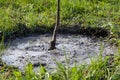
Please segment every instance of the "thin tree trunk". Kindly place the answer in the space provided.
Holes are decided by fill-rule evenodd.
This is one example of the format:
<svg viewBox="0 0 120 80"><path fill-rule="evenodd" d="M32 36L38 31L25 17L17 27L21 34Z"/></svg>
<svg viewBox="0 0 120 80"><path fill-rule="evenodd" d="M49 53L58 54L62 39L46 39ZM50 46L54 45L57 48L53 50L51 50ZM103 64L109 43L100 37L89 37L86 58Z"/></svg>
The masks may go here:
<svg viewBox="0 0 120 80"><path fill-rule="evenodd" d="M57 3L57 10L56 19L56 23L53 33L52 39L50 43L50 47L49 50L57 49L56 48L55 46L56 42L56 37L59 25L60 21L60 0L58 0Z"/></svg>

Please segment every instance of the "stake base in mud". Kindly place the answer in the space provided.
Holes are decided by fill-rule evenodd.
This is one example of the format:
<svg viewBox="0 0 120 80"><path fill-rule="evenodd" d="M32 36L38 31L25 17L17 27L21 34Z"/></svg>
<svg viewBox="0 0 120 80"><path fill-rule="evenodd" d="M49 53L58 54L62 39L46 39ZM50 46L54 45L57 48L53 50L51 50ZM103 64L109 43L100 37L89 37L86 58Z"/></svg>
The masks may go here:
<svg viewBox="0 0 120 80"><path fill-rule="evenodd" d="M55 41L51 41L50 44L50 48L47 50L51 50L56 49L55 45Z"/></svg>

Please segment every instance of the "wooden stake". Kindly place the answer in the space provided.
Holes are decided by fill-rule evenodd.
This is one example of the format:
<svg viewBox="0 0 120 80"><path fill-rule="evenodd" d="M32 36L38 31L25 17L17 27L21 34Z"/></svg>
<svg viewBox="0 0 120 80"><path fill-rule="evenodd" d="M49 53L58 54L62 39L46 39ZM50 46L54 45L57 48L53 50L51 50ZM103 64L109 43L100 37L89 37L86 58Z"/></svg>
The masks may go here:
<svg viewBox="0 0 120 80"><path fill-rule="evenodd" d="M50 48L47 50L52 50L57 48L55 47L56 41L56 37L58 29L60 22L60 0L57 0L57 10L56 19L56 23L53 33L52 39L50 43Z"/></svg>

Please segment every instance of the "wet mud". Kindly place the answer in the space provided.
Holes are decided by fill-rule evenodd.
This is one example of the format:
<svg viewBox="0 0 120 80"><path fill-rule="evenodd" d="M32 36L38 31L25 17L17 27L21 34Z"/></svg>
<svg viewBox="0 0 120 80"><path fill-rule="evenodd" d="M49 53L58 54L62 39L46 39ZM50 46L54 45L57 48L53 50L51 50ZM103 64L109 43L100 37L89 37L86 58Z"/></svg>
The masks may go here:
<svg viewBox="0 0 120 80"><path fill-rule="evenodd" d="M43 35L34 35L26 37L18 38L12 41L12 42L9 47L5 50L4 55L2 55L2 59L7 65L11 65L15 67L17 67L22 70L28 63L32 63L34 67L35 68L36 68L42 65L43 66L48 70L52 70L56 68L57 67L56 62L59 62L63 64L64 65L66 65L66 56L68 60L69 59L71 68L75 63L79 65L85 63L89 64L90 62L90 58L93 57L97 56L100 54L101 48L103 51L103 56L110 54L114 54L117 50L114 46L111 46L107 41L106 43L106 39L102 39L102 40L94 38L87 37L82 35L64 34L58 34L57 38L57 42L56 45L57 49L49 51L48 52L49 46L49 42L51 39L52 34L45 34Z"/></svg>

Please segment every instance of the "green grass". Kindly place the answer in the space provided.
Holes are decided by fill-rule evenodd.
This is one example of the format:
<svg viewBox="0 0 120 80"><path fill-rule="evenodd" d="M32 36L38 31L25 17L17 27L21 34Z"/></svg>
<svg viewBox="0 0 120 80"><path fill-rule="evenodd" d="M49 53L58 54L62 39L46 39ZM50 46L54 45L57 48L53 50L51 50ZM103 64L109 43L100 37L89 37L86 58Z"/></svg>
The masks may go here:
<svg viewBox="0 0 120 80"><path fill-rule="evenodd" d="M0 38L3 39L2 37L4 35L6 39L6 36L23 35L27 32L31 33L35 31L40 28L46 32L52 27L54 27L56 15L56 1L58 0L0 0ZM85 64L80 66L75 66L69 69L69 65L66 67L61 64L62 63L57 63L58 67L57 72L53 73L48 73L45 69L44 67L40 67L40 70L38 74L33 73L33 67L30 63L25 69L25 72L23 73L13 67L4 65L3 67L0 67L0 80L15 80L13 79L20 80L119 80L120 78L120 54L119 55L114 57L115 60L112 64L112 69L108 63L108 57L104 59L102 59L100 55L97 60L91 59L91 63L88 65ZM116 43L118 43L118 47L120 43L120 42L119 38L115 38L119 36L120 36L120 0L61 0L61 25L73 25L77 23L82 23L81 27L93 27L98 28L96 27L101 27L109 29L114 36L112 36L111 42ZM2 40L0 44L0 51L4 50L5 46L4 48L3 40ZM119 53L120 53L120 48L119 50L118 54ZM68 64L69 61L66 63Z"/></svg>
<svg viewBox="0 0 120 80"><path fill-rule="evenodd" d="M51 26L52 28L55 23L56 11L56 2L57 0L17 0L9 0L3 1L5 0L0 0L0 34L6 36L10 36L16 33L21 34L25 33L26 28L33 32L39 27L41 28L41 27L45 26L49 29L46 30L48 31ZM78 23L82 23L83 28L84 27L89 27L87 26L94 27L104 27L110 30L111 32L115 33L119 33L120 31L120 0L96 0L92 1L84 0L61 0L61 25L70 25Z"/></svg>

